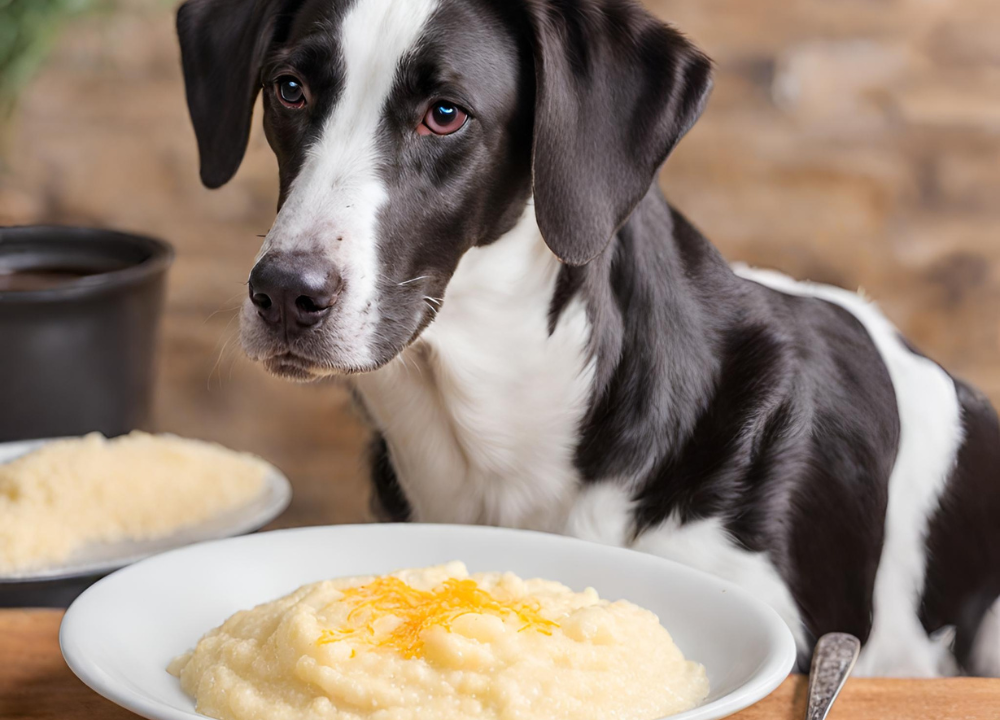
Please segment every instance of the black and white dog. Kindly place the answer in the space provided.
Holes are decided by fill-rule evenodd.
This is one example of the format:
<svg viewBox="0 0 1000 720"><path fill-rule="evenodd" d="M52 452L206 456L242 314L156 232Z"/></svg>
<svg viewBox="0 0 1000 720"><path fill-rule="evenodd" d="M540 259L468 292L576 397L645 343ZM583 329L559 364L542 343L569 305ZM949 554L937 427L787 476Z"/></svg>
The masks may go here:
<svg viewBox="0 0 1000 720"><path fill-rule="evenodd" d="M654 180L667 155L700 115L710 88L710 61L687 41L629 0L189 0L177 17L187 90L206 186L219 187L233 177L245 152L256 96L263 94L265 133L280 163L280 210L252 272L241 328L245 351L272 372L295 380L347 375L378 433L373 464L375 499L387 519L490 524L555 531L662 555L729 579L770 603L787 620L806 659L816 637L829 631L848 631L865 640L861 672L921 676L959 672L1000 674L1000 427L987 400L908 346L876 308L855 294L746 268L731 269L702 235L661 197Z"/></svg>

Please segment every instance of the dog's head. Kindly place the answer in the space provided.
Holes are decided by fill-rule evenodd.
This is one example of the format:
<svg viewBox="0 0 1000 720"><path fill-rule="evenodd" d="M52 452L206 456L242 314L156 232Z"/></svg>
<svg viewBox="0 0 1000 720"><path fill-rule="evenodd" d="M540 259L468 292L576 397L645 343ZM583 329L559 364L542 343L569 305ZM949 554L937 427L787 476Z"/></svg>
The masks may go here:
<svg viewBox="0 0 1000 720"><path fill-rule="evenodd" d="M178 23L189 106L198 140L204 184L221 187L235 174L245 152L257 93L263 94L265 132L280 166L280 210L254 267L242 318L244 349L274 373L298 379L375 369L393 359L432 321L435 311L425 298L441 298L461 256L472 247L492 243L515 225L531 201L538 225L551 251L567 264L583 265L599 254L648 190L661 163L699 115L710 87L710 62L689 43L629 0L189 0L179 10Z"/></svg>

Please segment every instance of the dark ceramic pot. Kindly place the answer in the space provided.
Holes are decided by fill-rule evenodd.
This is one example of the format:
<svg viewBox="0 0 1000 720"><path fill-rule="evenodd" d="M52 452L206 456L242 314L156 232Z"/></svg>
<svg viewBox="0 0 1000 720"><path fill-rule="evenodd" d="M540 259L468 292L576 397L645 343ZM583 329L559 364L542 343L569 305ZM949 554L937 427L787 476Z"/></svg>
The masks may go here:
<svg viewBox="0 0 1000 720"><path fill-rule="evenodd" d="M145 423L151 403L154 377L154 356L163 301L166 274L174 256L170 245L154 239L104 230L55 227L0 228L0 337L0 441L80 435L94 430L115 437ZM33 289L10 290L19 284Z"/></svg>

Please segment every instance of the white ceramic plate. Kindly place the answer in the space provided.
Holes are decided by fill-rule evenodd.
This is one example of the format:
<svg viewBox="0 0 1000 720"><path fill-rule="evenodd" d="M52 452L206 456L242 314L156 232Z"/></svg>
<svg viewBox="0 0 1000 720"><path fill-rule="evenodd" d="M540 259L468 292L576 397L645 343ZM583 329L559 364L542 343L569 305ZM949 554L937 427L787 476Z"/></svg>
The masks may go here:
<svg viewBox="0 0 1000 720"><path fill-rule="evenodd" d="M85 547L64 562L20 573L0 574L0 585L56 581L102 575L157 553L208 540L235 536L258 530L283 512L291 500L291 486L283 474L273 467L265 478L265 484L260 494L250 502L232 510L215 516L201 523L184 528L173 534L154 540L92 544ZM10 461L47 444L53 440L34 440L0 444L0 464Z"/></svg>
<svg viewBox="0 0 1000 720"><path fill-rule="evenodd" d="M97 693L151 720L187 720L198 717L192 702L165 669L172 658L193 647L200 637L235 612L279 597L304 584L335 577L388 572L462 559L472 571L512 571L524 577L542 577L560 581L578 591L593 585L605 599L624 598L655 611L687 657L706 665L712 693L701 707L672 717L676 720L708 720L725 717L762 699L781 683L793 666L796 651L790 631L774 611L736 587L708 575L656 557L552 535L482 527L431 525L364 525L285 530L202 544L160 555L123 569L93 586L70 607L59 634L63 654L71 669Z"/></svg>

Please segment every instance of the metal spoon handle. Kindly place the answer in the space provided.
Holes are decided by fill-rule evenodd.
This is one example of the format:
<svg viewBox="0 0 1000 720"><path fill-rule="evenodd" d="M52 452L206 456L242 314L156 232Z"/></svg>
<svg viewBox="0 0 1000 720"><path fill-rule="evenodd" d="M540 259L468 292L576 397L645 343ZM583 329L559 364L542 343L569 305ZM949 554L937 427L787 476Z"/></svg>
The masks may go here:
<svg viewBox="0 0 1000 720"><path fill-rule="evenodd" d="M852 635L841 633L831 633L820 638L815 649L810 672L807 713L806 720L825 720L832 706L856 663L861 647L860 641Z"/></svg>

